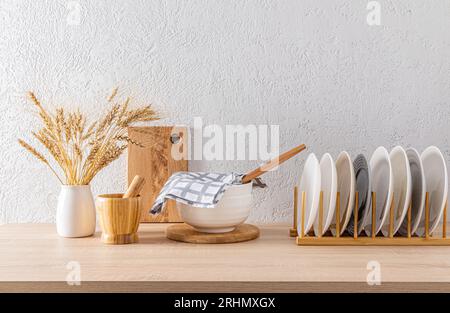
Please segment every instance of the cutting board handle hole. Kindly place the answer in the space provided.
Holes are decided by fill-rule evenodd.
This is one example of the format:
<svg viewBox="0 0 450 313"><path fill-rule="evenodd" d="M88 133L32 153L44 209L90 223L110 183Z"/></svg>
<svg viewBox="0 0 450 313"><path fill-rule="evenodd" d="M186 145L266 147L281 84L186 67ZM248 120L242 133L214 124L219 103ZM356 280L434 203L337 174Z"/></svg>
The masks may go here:
<svg viewBox="0 0 450 313"><path fill-rule="evenodd" d="M175 134L171 134L170 138L170 142L173 144L178 144L181 140L181 134L177 133L173 133Z"/></svg>

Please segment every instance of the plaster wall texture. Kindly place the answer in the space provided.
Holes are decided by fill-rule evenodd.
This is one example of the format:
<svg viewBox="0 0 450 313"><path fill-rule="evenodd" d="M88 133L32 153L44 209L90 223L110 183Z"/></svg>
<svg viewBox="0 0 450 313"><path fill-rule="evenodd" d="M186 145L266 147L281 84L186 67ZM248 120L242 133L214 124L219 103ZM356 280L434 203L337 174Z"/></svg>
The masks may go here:
<svg viewBox="0 0 450 313"><path fill-rule="evenodd" d="M439 146L450 165L450 82L450 2L445 0L380 0L380 25L368 25L368 1L354 0L270 0L192 0L186 1L136 0L108 1L102 0L66 1L0 0L0 223L29 222L54 222L59 184L47 169L22 150L15 140L20 136L30 140L29 131L37 125L37 119L30 111L31 105L25 97L26 90L34 90L48 108L62 105L70 111L78 107L94 119L107 109L106 96L114 86L120 86L122 96L131 95L135 104L152 103L167 117L159 124L191 125L195 116L202 117L205 124L280 124L280 151L304 142L319 157L329 151L335 159L340 151L346 150L354 157L362 151L368 158L378 145L383 145L390 149L395 145L414 146L420 151L430 144ZM291 217L292 189L298 180L307 154L305 153L264 177L270 188L255 191L255 207L249 219L254 222L270 222L289 221ZM121 191L126 187L126 154L95 178L92 185L94 194ZM191 161L191 170L231 171L244 172L258 165L259 161Z"/></svg>

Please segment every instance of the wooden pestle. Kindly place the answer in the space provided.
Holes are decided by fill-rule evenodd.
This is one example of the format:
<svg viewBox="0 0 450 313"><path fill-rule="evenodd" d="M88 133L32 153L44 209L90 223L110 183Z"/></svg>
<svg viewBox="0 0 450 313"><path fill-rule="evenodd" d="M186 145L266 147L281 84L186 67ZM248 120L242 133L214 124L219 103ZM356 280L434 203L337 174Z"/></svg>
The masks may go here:
<svg viewBox="0 0 450 313"><path fill-rule="evenodd" d="M136 175L125 193L122 198L130 198L137 197L142 189L145 183L145 179L142 177L138 175Z"/></svg>

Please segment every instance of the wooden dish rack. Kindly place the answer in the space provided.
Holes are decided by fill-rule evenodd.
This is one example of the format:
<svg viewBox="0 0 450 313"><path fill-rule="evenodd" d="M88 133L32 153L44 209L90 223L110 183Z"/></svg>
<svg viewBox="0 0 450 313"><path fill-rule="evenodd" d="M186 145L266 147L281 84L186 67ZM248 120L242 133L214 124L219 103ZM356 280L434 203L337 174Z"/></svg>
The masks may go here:
<svg viewBox="0 0 450 313"><path fill-rule="evenodd" d="M355 203L353 215L354 221L353 236L345 233L340 235L341 230L340 215L340 196L339 192L337 193L335 214L336 218L336 236L331 235L329 231L323 235L315 236L312 230L309 234L305 234L305 222L306 192L302 191L301 208L300 232L298 232L298 187L294 187L294 213L293 228L290 229L290 237L296 237L296 244L303 246L445 246L450 245L450 240L447 239L446 233L447 211L448 201L446 201L443 213L442 236L438 237L432 236L429 231L430 223L430 213L429 192L426 193L425 204L425 237L416 237L411 234L411 203L407 212L407 237L394 236L394 198L391 202L389 216L389 237L376 236L376 192L371 193L372 212L371 216L372 222L371 236L358 236L358 191L355 195ZM318 224L318 233L322 235L323 225L323 193L321 191L319 201Z"/></svg>

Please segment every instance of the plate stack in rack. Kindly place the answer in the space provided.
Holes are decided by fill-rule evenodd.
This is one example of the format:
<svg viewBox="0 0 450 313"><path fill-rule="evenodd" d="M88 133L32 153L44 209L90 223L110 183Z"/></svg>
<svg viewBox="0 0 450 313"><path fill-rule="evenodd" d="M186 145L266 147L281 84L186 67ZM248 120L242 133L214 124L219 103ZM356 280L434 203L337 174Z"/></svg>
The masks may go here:
<svg viewBox="0 0 450 313"><path fill-rule="evenodd" d="M446 162L442 153L436 146L430 146L420 154L413 148L405 149L398 145L389 152L385 147L378 147L368 161L361 153L353 159L344 151L340 153L335 162L329 153L324 154L320 160L312 153L307 157L297 190L301 196L301 213L299 217L295 214L294 228L301 239L306 236L315 237L352 237L365 236L373 238L378 237L424 237L433 234L438 227L447 205L448 189L448 178Z"/></svg>

